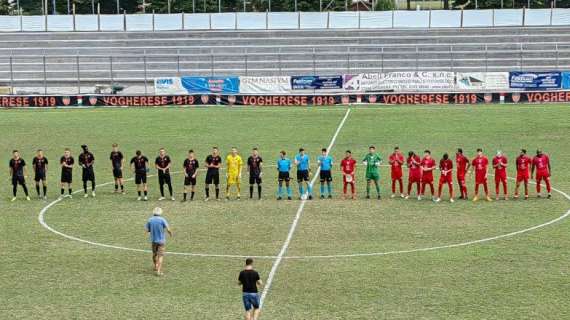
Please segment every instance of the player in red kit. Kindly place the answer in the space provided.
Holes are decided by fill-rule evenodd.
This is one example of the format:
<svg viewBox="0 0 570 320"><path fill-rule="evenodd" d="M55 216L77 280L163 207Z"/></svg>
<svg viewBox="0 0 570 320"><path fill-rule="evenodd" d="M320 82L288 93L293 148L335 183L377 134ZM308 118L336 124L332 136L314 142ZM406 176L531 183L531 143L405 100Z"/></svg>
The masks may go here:
<svg viewBox="0 0 570 320"><path fill-rule="evenodd" d="M433 172L436 168L436 161L431 157L431 153L428 149L424 151L424 156L421 161L421 168L422 172L421 183L421 195L423 196L425 193L425 189L426 185L429 185L431 193L432 200L435 200L435 194L433 180L434 182Z"/></svg>
<svg viewBox="0 0 570 320"><path fill-rule="evenodd" d="M420 187L422 173L421 164L421 158L412 151L410 151L406 160L407 165L409 170L408 175L407 196L406 194L405 199L409 198L413 184L416 184L417 190L417 194L418 200L421 200L421 185Z"/></svg>
<svg viewBox="0 0 570 320"><path fill-rule="evenodd" d="M436 202L440 202L442 193L443 185L446 184L448 185L450 199L449 201L453 203L454 202L453 195L453 186L452 182L453 172L452 174L453 168L453 161L449 158L449 154L445 153L439 163L439 168L441 173L439 181L438 190L438 194Z"/></svg>
<svg viewBox="0 0 570 320"><path fill-rule="evenodd" d="M492 201L489 195L487 181L487 176L488 166L489 162L487 157L483 153L482 149L480 147L477 151L477 155L472 161L472 165L474 169L475 175L475 195L473 199L474 202L478 201L478 197L479 185L483 185L487 201Z"/></svg>
<svg viewBox="0 0 570 320"><path fill-rule="evenodd" d="M402 171L402 167L405 161L405 159L399 148L400 147L395 147L393 153L389 157L389 163L391 167L392 191L392 198L396 197L395 196L396 188L396 182L399 182L400 197L404 198L403 189L403 182L402 177L403 173Z"/></svg>
<svg viewBox="0 0 570 320"><path fill-rule="evenodd" d="M492 160L492 164L494 169L496 200L499 200L499 192L500 186L502 183L503 189L504 199L508 201L507 180L507 174L506 170L508 162L507 158L501 151L497 151L496 156Z"/></svg>
<svg viewBox="0 0 570 320"><path fill-rule="evenodd" d="M544 179L546 186L549 200L551 197L551 192L550 177L551 169L549 157L540 150L537 150L536 155L532 161L531 175L535 175L534 174L536 168L536 174L535 178L536 180L536 184L537 196L541 198L541 183Z"/></svg>
<svg viewBox="0 0 570 320"><path fill-rule="evenodd" d="M526 200L529 197L528 192L528 183L530 176L530 170L532 159L527 155L527 151L525 149L521 149L520 155L516 159L516 167L517 171L516 184L514 196L516 200L519 196L519 189L521 182L524 182L525 198Z"/></svg>
<svg viewBox="0 0 570 320"><path fill-rule="evenodd" d="M347 195L347 188L349 184L351 188L352 199L355 200L356 198L355 177L356 161L352 157L351 151L347 150L345 154L345 158L341 161L340 165L343 176L343 199L346 199Z"/></svg>
<svg viewBox="0 0 570 320"><path fill-rule="evenodd" d="M462 147L457 149L456 157L457 179L459 187L460 193L460 199L468 200L466 180L466 175L470 167L470 161L463 153Z"/></svg>

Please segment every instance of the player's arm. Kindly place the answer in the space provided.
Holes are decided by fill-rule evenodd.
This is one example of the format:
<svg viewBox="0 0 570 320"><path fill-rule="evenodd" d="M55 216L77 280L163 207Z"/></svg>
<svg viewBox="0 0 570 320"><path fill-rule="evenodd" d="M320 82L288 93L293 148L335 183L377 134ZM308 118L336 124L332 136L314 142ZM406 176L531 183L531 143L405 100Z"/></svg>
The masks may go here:
<svg viewBox="0 0 570 320"><path fill-rule="evenodd" d="M27 165L24 165L23 168L24 177L28 177L28 172Z"/></svg>
<svg viewBox="0 0 570 320"><path fill-rule="evenodd" d="M198 160L196 160L196 164L194 173L192 177L195 178L196 178L198 174L199 164Z"/></svg>
<svg viewBox="0 0 570 320"><path fill-rule="evenodd" d="M134 174L135 170L134 163L134 158L132 161L131 159L130 166L131 170Z"/></svg>
<svg viewBox="0 0 570 320"><path fill-rule="evenodd" d="M531 168L531 176L535 175L534 174L535 168L535 163L533 158Z"/></svg>
<svg viewBox="0 0 570 320"><path fill-rule="evenodd" d="M13 169L11 165L10 164L9 171L9 176L12 177L13 175Z"/></svg>

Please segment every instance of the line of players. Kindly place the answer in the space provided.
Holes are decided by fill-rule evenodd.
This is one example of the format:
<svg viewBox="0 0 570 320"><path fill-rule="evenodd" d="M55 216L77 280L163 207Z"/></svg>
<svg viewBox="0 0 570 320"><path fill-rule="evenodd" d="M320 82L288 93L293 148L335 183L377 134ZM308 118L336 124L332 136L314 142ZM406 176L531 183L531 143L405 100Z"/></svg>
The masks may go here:
<svg viewBox="0 0 570 320"><path fill-rule="evenodd" d="M400 197L408 199L415 184L417 199L421 200L429 186L433 201L440 202L443 186L448 185L451 203L454 201L453 176L454 163L446 152L437 165L429 150L424 151L423 159L411 150L406 159L397 146L387 160L391 168L392 198L396 196L396 186L399 185ZM277 199L292 199L292 190L290 184L290 172L294 164L297 168L297 179L300 198L313 199L312 186L310 182L311 172L309 156L302 147L291 162L285 151L281 151L277 161L278 179L278 188ZM547 198L551 197L550 175L551 169L549 157L538 149L534 158L528 156L526 150L522 149L515 162L517 174L514 198L518 198L520 184L524 184L525 200L529 197L528 182L536 170L536 181L537 195L541 197L541 181L546 182ZM470 161L459 147L455 155L456 175L460 193L459 199L468 199L466 179L472 167L475 177L475 187L473 201L479 200L479 186L483 187L486 201L491 201L487 183L489 161L481 149L477 149L477 155ZM236 148L232 148L226 159L226 198L230 199L235 189L235 197L240 200L243 161ZM206 158L205 197L206 202L210 199L210 185L214 186L216 199L220 200L220 170L222 166L222 160L219 149L215 146ZM366 198L370 198L373 183L380 200L380 175L379 168L383 160L373 145L361 161L365 167L366 191ZM138 196L137 200L148 200L147 175L149 171L149 159L138 149L135 156L130 160L130 166L135 176ZM170 174L172 162L165 149L161 147L153 165L157 169L160 192L160 200L165 200L165 186L168 188L170 199L175 201ZM343 176L343 198L356 199L356 168L357 162L353 157L351 151L347 150L340 164L341 172ZM332 179L333 159L323 147L317 159L320 182L320 198L332 198ZM261 200L262 190L263 161L257 148L253 148L246 165L249 176L249 194L252 199L254 195L254 187L257 186L257 197ZM182 164L185 174L183 201L194 200L199 164L192 149ZM25 179L27 175L26 164L16 149L9 164L13 190L12 202L16 200L17 186L21 185L28 201L30 199ZM91 195L95 197L95 183L94 164L95 158L86 145L81 145L82 151L77 160L82 169L84 197L88 197L88 182L91 182ZM499 150L490 163L494 170L496 200L499 200L500 187L502 184L504 200L508 199L507 176L508 158ZM39 198L47 199L47 179L48 161L42 150L38 150L33 162L35 186ZM73 169L75 162L69 149L64 149L64 155L60 158L61 174L60 197L64 197L67 188L68 197L72 197ZM113 144L110 156L116 193L124 193L123 170L125 159L117 144ZM403 166L408 168L407 194L403 189ZM435 194L433 171L440 170L438 190ZM348 196L348 186L352 190Z"/></svg>

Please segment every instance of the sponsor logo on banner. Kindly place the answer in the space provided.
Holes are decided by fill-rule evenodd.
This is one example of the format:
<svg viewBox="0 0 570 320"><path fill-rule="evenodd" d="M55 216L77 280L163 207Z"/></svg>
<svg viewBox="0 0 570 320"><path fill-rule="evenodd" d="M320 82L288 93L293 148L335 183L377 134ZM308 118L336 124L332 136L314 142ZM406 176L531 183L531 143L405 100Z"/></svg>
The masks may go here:
<svg viewBox="0 0 570 320"><path fill-rule="evenodd" d="M181 80L179 77L170 77L168 78L157 78L154 80L155 94L160 95L178 95L187 94L187 90L182 87Z"/></svg>
<svg viewBox="0 0 570 320"><path fill-rule="evenodd" d="M236 100L236 96L228 96L228 103L231 105L235 104Z"/></svg>
<svg viewBox="0 0 570 320"><path fill-rule="evenodd" d="M239 93L240 82L239 77L181 77L181 83L182 87L186 90L187 93L210 93L235 94Z"/></svg>
<svg viewBox="0 0 570 320"><path fill-rule="evenodd" d="M98 101L97 97L93 96L90 96L88 100L89 100L90 105L97 105L97 101Z"/></svg>
<svg viewBox="0 0 570 320"><path fill-rule="evenodd" d="M370 95L368 99L369 102L372 103L376 103L377 101L377 96L375 95Z"/></svg>
<svg viewBox="0 0 570 320"><path fill-rule="evenodd" d="M343 75L344 82L343 83L343 88L348 91L357 91L361 92L372 91L377 91L379 87L379 83L380 73L362 73L364 74L352 75Z"/></svg>
<svg viewBox="0 0 570 320"><path fill-rule="evenodd" d="M343 89L343 76L292 76L291 79L291 86L292 90L314 90L337 89Z"/></svg>
<svg viewBox="0 0 570 320"><path fill-rule="evenodd" d="M486 93L484 96L484 101L487 103L491 103L493 100L493 95L489 93Z"/></svg>
<svg viewBox="0 0 570 320"><path fill-rule="evenodd" d="M562 88L565 89L570 89L570 72L563 72L561 73L562 79Z"/></svg>
<svg viewBox="0 0 570 320"><path fill-rule="evenodd" d="M481 91L500 90L504 90L509 89L509 72L475 72L471 73L457 73L456 78L456 90L470 90Z"/></svg>
<svg viewBox="0 0 570 320"><path fill-rule="evenodd" d="M521 97L519 93L512 93L511 98L512 98L512 102L517 103L519 102Z"/></svg>
<svg viewBox="0 0 570 320"><path fill-rule="evenodd" d="M240 77L240 93L249 94L276 94L291 93L291 77L287 76L263 77L256 77L246 76L244 77Z"/></svg>
<svg viewBox="0 0 570 320"><path fill-rule="evenodd" d="M509 72L509 82L510 88L515 89L528 89L532 90L541 89L557 89L561 88L562 81L562 77L560 72L515 72Z"/></svg>
<svg viewBox="0 0 570 320"><path fill-rule="evenodd" d="M202 95L200 98L203 104L207 104L209 101L209 96L207 95Z"/></svg>
<svg viewBox="0 0 570 320"><path fill-rule="evenodd" d="M348 96L342 96L341 100L342 104L349 104L350 100L350 97Z"/></svg>

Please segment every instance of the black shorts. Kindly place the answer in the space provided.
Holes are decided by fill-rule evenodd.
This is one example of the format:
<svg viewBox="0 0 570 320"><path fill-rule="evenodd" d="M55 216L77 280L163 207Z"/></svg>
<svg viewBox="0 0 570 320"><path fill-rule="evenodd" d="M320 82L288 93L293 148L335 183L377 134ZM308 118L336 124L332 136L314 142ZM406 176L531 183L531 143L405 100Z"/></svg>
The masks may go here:
<svg viewBox="0 0 570 320"><path fill-rule="evenodd" d="M159 184L162 185L167 184L171 184L171 177L169 173L165 173L161 171L160 170L158 176Z"/></svg>
<svg viewBox="0 0 570 320"><path fill-rule="evenodd" d="M305 181L309 181L309 171L307 170L298 170L297 173L297 180L299 183Z"/></svg>
<svg viewBox="0 0 570 320"><path fill-rule="evenodd" d="M12 185L16 185L20 184L21 185L25 185L25 180L24 176L13 176L12 179Z"/></svg>
<svg viewBox="0 0 570 320"><path fill-rule="evenodd" d="M198 183L196 183L196 178L191 176L186 176L184 181L184 185L187 186L194 186Z"/></svg>
<svg viewBox="0 0 570 320"><path fill-rule="evenodd" d="M278 181L284 181L289 182L290 180L290 176L289 172L279 172L278 177Z"/></svg>
<svg viewBox="0 0 570 320"><path fill-rule="evenodd" d="M62 171L61 176L61 183L67 183L71 184L73 179L73 176L72 171Z"/></svg>
<svg viewBox="0 0 570 320"><path fill-rule="evenodd" d="M262 182L262 178L258 175L250 175L249 179L249 183L250 185L257 184L261 184Z"/></svg>
<svg viewBox="0 0 570 320"><path fill-rule="evenodd" d="M321 170L320 173L320 181L323 182L331 182L332 180L332 175L330 170L325 170L327 171Z"/></svg>
<svg viewBox="0 0 570 320"><path fill-rule="evenodd" d="M95 177L93 167L89 167L87 168L83 168L82 173L82 180L85 181L95 181Z"/></svg>
<svg viewBox="0 0 570 320"><path fill-rule="evenodd" d="M114 168L113 171L113 175L115 179L121 179L123 178L123 174L121 169L119 168Z"/></svg>
<svg viewBox="0 0 570 320"><path fill-rule="evenodd" d="M206 185L214 184L215 185L219 185L220 178L219 177L219 171L207 171L205 181Z"/></svg>
<svg viewBox="0 0 570 320"><path fill-rule="evenodd" d="M145 173L136 173L135 176L135 184L139 185L140 184L146 184L147 182L147 174Z"/></svg>
<svg viewBox="0 0 570 320"><path fill-rule="evenodd" d="M42 181L46 181L46 175L44 171L36 171L35 173L34 180L37 182Z"/></svg>

